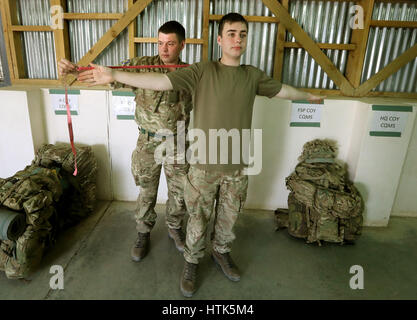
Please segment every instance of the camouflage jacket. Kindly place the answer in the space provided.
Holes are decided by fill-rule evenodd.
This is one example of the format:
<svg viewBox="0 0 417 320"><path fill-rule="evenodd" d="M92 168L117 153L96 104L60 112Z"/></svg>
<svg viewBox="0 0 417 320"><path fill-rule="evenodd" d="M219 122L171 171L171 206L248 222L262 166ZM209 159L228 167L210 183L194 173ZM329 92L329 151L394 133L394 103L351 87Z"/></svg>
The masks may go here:
<svg viewBox="0 0 417 320"><path fill-rule="evenodd" d="M187 129L189 123L192 106L192 96L184 91L156 91L131 87L118 82L114 82L110 85L112 89L125 88L130 88L134 91L136 104L135 116L135 120L140 127L151 132L155 132L161 129L168 129L174 133L177 133L177 121L184 121ZM125 60L122 64L124 66L147 65L162 65L163 63L158 55L151 57L136 57L132 59ZM170 71L166 68L154 68L150 69L126 69L126 71L133 72L155 72L166 73ZM186 64L180 61L179 64Z"/></svg>

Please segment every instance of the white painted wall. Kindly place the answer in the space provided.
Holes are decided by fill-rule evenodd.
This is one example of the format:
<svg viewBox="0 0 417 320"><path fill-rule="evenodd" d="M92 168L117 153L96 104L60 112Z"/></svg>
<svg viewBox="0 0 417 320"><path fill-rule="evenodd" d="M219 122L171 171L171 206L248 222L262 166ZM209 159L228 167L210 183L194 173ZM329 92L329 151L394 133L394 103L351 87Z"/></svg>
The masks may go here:
<svg viewBox="0 0 417 320"><path fill-rule="evenodd" d="M408 122L401 138L369 137L369 124L372 114L371 107L372 101L355 101L347 99L326 99L323 106L321 128L289 127L291 105L289 101L256 97L254 109L253 128L263 128L263 169L259 175L250 177L246 208L252 208L273 210L279 207L286 208L288 192L285 186L285 179L294 169L305 142L318 138L329 138L337 141L339 148L339 159L348 163L350 177L362 193L366 202L365 225L386 225L391 212L413 214L417 215L417 202L413 190L417 189L417 174L414 164L417 158L417 130L414 126L416 110L409 116ZM101 90L81 90L79 101L79 115L73 116L73 125L76 144L84 144L91 145L99 163L98 198L132 201L136 200L139 190L135 185L130 170L130 161L132 152L136 144L138 133L134 120L117 120L111 105L111 91ZM8 90L0 89L0 177L9 177L32 161L35 149L43 143L69 142L66 116L55 115L51 105L48 89L32 89L28 91ZM164 203L168 197L164 174L161 175L158 203Z"/></svg>
<svg viewBox="0 0 417 320"><path fill-rule="evenodd" d="M416 186L417 178L417 122L415 119L414 126L409 143L409 144L400 179L399 185L397 189L396 196L391 215L398 216L406 216L417 217L417 184ZM417 102L413 107L417 108Z"/></svg>
<svg viewBox="0 0 417 320"><path fill-rule="evenodd" d="M110 167L108 129L108 103L106 91L102 90L81 90L79 98L79 115L72 115L72 121L75 144L91 146L98 162L99 171L97 183L97 194L99 199L112 199L111 172ZM60 142L69 143L69 138L66 115L56 115L52 106L48 89L42 89L42 102L45 119L46 137L45 142L54 144Z"/></svg>
<svg viewBox="0 0 417 320"><path fill-rule="evenodd" d="M364 215L364 222L366 225L379 226L386 226L388 222L394 203L403 165L410 140L413 127L415 122L416 112L415 107L413 111L408 117L407 125L400 138L384 137L376 137L365 134L360 147L357 168L354 177L355 184L361 193L366 203ZM367 123L369 128L372 116L371 105L366 108L368 108ZM414 181L414 190L417 186L417 181Z"/></svg>
<svg viewBox="0 0 417 320"><path fill-rule="evenodd" d="M26 91L16 91L2 90L0 93L0 178L6 178L13 175L18 171L24 169L24 167L30 164L34 157L34 144L32 134L28 102L28 95Z"/></svg>

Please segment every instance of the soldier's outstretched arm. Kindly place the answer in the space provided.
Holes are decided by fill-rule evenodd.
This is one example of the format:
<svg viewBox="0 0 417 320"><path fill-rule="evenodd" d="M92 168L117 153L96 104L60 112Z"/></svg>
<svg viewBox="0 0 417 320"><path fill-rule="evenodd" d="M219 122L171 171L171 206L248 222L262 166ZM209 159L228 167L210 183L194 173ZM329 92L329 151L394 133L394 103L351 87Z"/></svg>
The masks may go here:
<svg viewBox="0 0 417 320"><path fill-rule="evenodd" d="M78 76L78 80L85 83L89 86L101 85L108 84L115 81L138 88L147 89L158 91L164 91L173 89L171 82L165 74L153 72L145 73L134 73L114 70L106 67L93 64L90 65L95 68L94 69L83 71Z"/></svg>
<svg viewBox="0 0 417 320"><path fill-rule="evenodd" d="M310 93L303 91L297 89L291 86L282 83L282 87L280 91L275 97L284 99L295 100L307 100L311 102L318 102L324 99L326 97L324 96L314 95Z"/></svg>

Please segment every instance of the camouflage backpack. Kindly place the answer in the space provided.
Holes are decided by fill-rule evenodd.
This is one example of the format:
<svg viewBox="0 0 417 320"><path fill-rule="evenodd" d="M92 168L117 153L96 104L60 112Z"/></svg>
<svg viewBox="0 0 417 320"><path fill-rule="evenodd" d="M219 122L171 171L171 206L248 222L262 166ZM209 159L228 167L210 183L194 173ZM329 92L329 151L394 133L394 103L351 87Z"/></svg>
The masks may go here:
<svg viewBox="0 0 417 320"><path fill-rule="evenodd" d="M317 139L306 143L303 147L303 152L293 173L286 178L286 186L291 191L288 198L288 220L287 225L289 234L295 237L306 239L308 243L317 242L320 246L320 241L325 241L337 243L353 242L360 236L363 222L363 201L361 195L347 176L346 166L340 163L335 159L337 150L334 143L328 140L321 140ZM276 210L277 220L282 223L283 210Z"/></svg>
<svg viewBox="0 0 417 320"><path fill-rule="evenodd" d="M78 174L75 178L72 174L74 165L71 147L67 145L45 145L41 147L31 165L20 171L10 178L0 180L0 204L3 214L0 219L8 219L6 211L17 213L25 216L26 223L22 234L16 239L8 237L8 232L0 232L0 270L5 271L7 278L25 278L31 270L40 263L45 249L53 244L59 231L75 223L92 211L96 199L95 194L96 186L97 162L90 147L83 147L77 148ZM8 221L2 220L0 224L5 226Z"/></svg>

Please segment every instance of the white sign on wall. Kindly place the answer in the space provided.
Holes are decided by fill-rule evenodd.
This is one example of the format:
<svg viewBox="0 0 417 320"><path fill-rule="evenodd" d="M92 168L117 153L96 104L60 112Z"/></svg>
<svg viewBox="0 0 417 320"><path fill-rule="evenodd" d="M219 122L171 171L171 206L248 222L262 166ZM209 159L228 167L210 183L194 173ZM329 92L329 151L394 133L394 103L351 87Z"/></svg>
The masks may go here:
<svg viewBox="0 0 417 320"><path fill-rule="evenodd" d="M53 108L56 115L65 115L67 114L65 98L65 90L59 89L50 89L49 92L51 100L51 104ZM80 90L68 90L68 102L70 109L71 115L79 115L79 106L78 99L80 94Z"/></svg>
<svg viewBox="0 0 417 320"><path fill-rule="evenodd" d="M399 106L377 105L373 105L372 108L373 113L371 125L370 130L370 135L373 136L400 137L406 125L409 113L413 111L411 106Z"/></svg>
<svg viewBox="0 0 417 320"><path fill-rule="evenodd" d="M323 102L318 104L305 101L292 101L292 111L291 116L290 127L320 127L321 118L321 114Z"/></svg>
<svg viewBox="0 0 417 320"><path fill-rule="evenodd" d="M123 120L134 119L136 104L135 100L135 96L132 92L118 91L112 91L112 101L113 111L117 118L118 119Z"/></svg>

